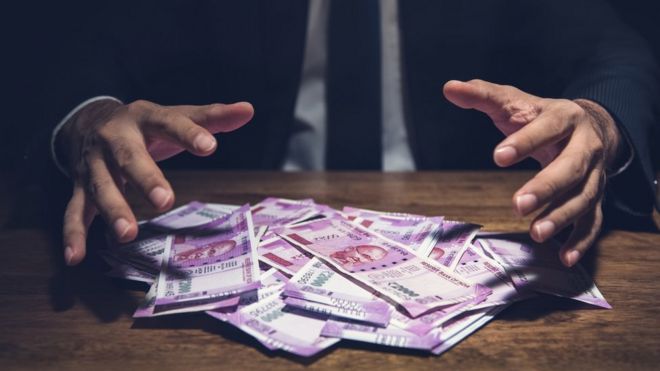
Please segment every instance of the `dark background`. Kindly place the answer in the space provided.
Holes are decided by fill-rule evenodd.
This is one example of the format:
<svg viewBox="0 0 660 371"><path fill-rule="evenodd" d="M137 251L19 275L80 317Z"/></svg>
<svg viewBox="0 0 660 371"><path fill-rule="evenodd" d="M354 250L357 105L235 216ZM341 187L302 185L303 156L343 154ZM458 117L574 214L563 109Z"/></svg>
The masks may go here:
<svg viewBox="0 0 660 371"><path fill-rule="evenodd" d="M40 106L44 99L55 90L67 88L48 84L48 77L57 74L59 66L52 61L62 58L53 58L62 53L76 53L76 46L69 41L78 33L84 33L86 28L94 22L94 17L89 18L89 14L100 14L112 4L92 1L56 2L26 1L10 6L3 6L0 29L4 53L2 57L2 120L0 124L0 170L18 170L25 166L24 157L48 148L30 148L30 143L38 143L34 130L41 125L53 125L44 121L40 114ZM660 61L660 1L626 0L608 0L623 19L646 39ZM656 164L659 157L656 152Z"/></svg>

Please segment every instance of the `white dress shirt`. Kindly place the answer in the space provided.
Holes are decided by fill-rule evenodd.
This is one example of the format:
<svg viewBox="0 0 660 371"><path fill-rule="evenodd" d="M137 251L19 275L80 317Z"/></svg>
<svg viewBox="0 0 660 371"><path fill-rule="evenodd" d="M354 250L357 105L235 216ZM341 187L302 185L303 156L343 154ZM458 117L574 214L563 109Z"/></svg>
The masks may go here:
<svg viewBox="0 0 660 371"><path fill-rule="evenodd" d="M296 124L289 143L284 169L288 171L309 170L323 170L325 166L326 124L325 74L327 57L327 28L329 12L329 0L311 0L303 65L302 79L295 108ZM404 118L401 73L400 40L397 4L397 0L380 0L380 7L382 103L382 162L384 171L413 171L415 167L408 142Z"/></svg>

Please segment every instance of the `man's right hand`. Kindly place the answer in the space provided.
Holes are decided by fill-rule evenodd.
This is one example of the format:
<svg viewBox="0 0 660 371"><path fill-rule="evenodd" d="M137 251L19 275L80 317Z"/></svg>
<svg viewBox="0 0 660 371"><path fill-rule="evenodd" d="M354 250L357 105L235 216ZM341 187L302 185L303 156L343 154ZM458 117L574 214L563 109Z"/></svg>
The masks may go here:
<svg viewBox="0 0 660 371"><path fill-rule="evenodd" d="M65 261L69 265L78 264L85 257L87 230L96 214L100 214L111 228L116 239L120 242L128 242L136 237L138 230L136 219L123 194L123 186L127 182L142 193L159 212L171 208L174 202L173 190L156 163L186 150L198 156L207 156L213 153L218 145L212 133L232 131L242 126L252 118L254 112L250 103L216 104L201 106L162 106L146 101L137 101L125 106L109 99L92 103L81 110L65 125L56 138L58 156L69 170L73 181L73 194L64 214L63 236Z"/></svg>

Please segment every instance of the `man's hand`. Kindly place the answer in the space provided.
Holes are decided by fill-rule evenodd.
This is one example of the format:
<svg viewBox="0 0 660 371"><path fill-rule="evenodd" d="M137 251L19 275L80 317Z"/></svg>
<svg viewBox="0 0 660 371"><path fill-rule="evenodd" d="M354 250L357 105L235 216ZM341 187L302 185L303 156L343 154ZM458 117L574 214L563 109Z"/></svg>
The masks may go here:
<svg viewBox="0 0 660 371"><path fill-rule="evenodd" d="M238 103L229 105L215 104L204 106L176 106L164 107L144 100L125 105L109 100L92 103L76 114L56 137L56 146L59 156L69 169L73 182L73 194L64 216L63 236L65 261L70 265L78 264L85 257L87 229L98 212L112 229L117 240L121 242L128 242L136 237L138 230L136 219L123 194L123 186L127 181L143 194L158 211L168 210L174 204L174 194L170 185L155 162L171 157L185 150L199 156L211 155L217 146L213 133L233 131L246 123L253 117L253 107L247 103Z"/></svg>
<svg viewBox="0 0 660 371"><path fill-rule="evenodd" d="M461 108L475 109L487 114L498 128L507 136L494 150L495 164L504 167L510 166L528 157L535 158L544 168L513 195L514 211L522 217L548 205L535 219L530 228L530 235L536 242L543 242L571 224L575 227L560 251L560 258L566 266L573 266L594 242L602 225L601 203L606 179L605 173L615 162L619 154L622 139L611 116L598 104L586 100L544 99L523 92L513 87L498 85L479 80L473 80L468 82L450 81L445 84L444 93L447 99Z"/></svg>

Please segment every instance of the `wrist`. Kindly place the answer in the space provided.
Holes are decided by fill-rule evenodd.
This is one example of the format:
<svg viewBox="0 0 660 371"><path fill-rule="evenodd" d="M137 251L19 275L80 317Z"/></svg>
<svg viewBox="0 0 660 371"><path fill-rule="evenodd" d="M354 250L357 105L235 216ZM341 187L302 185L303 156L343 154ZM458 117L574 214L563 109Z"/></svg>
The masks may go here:
<svg viewBox="0 0 660 371"><path fill-rule="evenodd" d="M79 154L85 130L89 127L100 121L104 121L109 119L116 108L122 105L122 102L112 97L97 97L89 100L83 103L66 118L54 133L53 142L53 155L63 170L71 174L75 161Z"/></svg>
<svg viewBox="0 0 660 371"><path fill-rule="evenodd" d="M626 154L628 151L626 143L613 117L600 105L592 101L584 99L577 99L573 101L580 106L586 113L589 117L595 129L603 142L604 148L604 161L606 172L611 173L612 169L617 169L625 163L627 157Z"/></svg>

